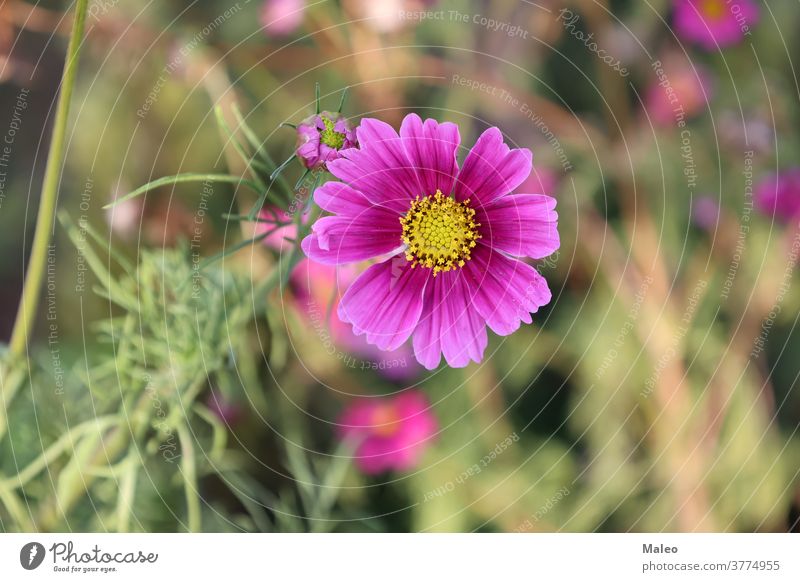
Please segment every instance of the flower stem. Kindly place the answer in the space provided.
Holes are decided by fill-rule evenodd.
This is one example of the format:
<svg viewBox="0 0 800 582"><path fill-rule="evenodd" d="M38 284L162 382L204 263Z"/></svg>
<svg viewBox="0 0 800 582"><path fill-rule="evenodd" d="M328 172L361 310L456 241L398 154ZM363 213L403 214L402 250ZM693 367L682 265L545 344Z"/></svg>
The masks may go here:
<svg viewBox="0 0 800 582"><path fill-rule="evenodd" d="M63 163L67 125L70 103L74 88L88 5L88 0L77 0L75 18L69 42L66 61L62 78L52 138L50 145L43 183L30 260L26 274L20 303L9 346L10 357L17 360L26 354L27 343L34 324L46 264L47 252L51 239L55 217L55 210L59 184Z"/></svg>

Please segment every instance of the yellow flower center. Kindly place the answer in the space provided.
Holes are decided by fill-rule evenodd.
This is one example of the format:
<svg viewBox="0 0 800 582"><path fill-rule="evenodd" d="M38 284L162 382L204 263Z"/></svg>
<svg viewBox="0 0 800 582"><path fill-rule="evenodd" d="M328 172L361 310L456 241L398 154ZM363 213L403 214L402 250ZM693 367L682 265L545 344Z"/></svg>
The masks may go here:
<svg viewBox="0 0 800 582"><path fill-rule="evenodd" d="M725 12L724 0L703 0L701 4L701 12L708 18L714 20L718 20L724 16Z"/></svg>
<svg viewBox="0 0 800 582"><path fill-rule="evenodd" d="M480 236L477 231L480 224L474 222L475 210L470 207L470 200L459 202L437 190L434 196L418 197L411 204L409 211L400 219L402 226L402 240L407 246L405 253L407 260L412 263L412 268L419 266L432 269L434 275L464 266L471 256L471 252Z"/></svg>
<svg viewBox="0 0 800 582"><path fill-rule="evenodd" d="M320 132L320 138L323 143L334 149L338 150L343 147L346 136L344 133L338 132L335 129L335 122L327 117L322 117L322 119L325 129Z"/></svg>

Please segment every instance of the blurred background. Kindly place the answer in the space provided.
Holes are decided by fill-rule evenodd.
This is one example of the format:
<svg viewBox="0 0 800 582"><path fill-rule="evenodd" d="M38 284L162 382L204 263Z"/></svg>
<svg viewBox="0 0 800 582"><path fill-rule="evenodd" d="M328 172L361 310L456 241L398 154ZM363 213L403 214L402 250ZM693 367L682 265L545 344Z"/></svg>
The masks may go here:
<svg viewBox="0 0 800 582"><path fill-rule="evenodd" d="M338 0L216 0L141 3L92 0L69 123L66 158L35 336L28 344L25 383L2 399L8 426L0 437L0 528L4 531L788 531L800 529L800 341L797 261L800 250L797 72L799 9L797 2L578 0L570 1ZM457 123L466 149L485 128L498 125L510 145L534 151L534 173L519 190L556 197L562 248L534 265L548 280L554 299L513 336L491 338L482 364L426 371L408 346L387 354L368 346L335 317L337 297L363 266L337 270L300 260L295 242L306 218L265 239L263 222L240 219L260 197L241 184L199 180L165 184L110 208L104 207L143 184L173 174L259 175L247 160L259 156L269 170L293 154L297 124L315 112L315 84L324 110L341 110L350 120L374 116L396 126L408 112ZM2 341L11 336L30 247L73 8L71 1L0 0L0 282ZM294 160L267 189L265 207L294 214L311 206L303 167ZM365 442L388 448L375 464L358 454ZM368 418L360 430L347 432L345 418Z"/></svg>

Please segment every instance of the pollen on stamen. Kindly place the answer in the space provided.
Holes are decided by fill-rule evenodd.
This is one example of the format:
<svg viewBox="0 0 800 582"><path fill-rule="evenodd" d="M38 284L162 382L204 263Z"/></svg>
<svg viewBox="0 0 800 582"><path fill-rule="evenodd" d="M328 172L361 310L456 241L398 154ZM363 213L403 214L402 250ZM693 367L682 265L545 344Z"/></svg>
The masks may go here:
<svg viewBox="0 0 800 582"><path fill-rule="evenodd" d="M481 237L478 231L480 224L474 221L475 211L470 205L470 200L459 202L437 190L434 195L421 198L417 196L406 215L400 218L402 229L402 240L408 246L404 255L414 269L417 265L433 269L433 275L463 267L471 257L471 251Z"/></svg>

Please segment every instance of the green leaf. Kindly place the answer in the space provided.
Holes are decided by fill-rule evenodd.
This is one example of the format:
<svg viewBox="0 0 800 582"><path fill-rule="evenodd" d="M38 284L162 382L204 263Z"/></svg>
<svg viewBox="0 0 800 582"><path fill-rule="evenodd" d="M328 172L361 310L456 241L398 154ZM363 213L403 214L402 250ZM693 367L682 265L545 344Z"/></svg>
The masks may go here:
<svg viewBox="0 0 800 582"><path fill-rule="evenodd" d="M162 186L190 182L223 182L243 185L251 188L254 192L261 193L262 189L252 181L235 176L226 174L209 174L187 173L164 177L148 183L125 195L117 199L113 202L103 207L105 209L111 208L125 201Z"/></svg>

